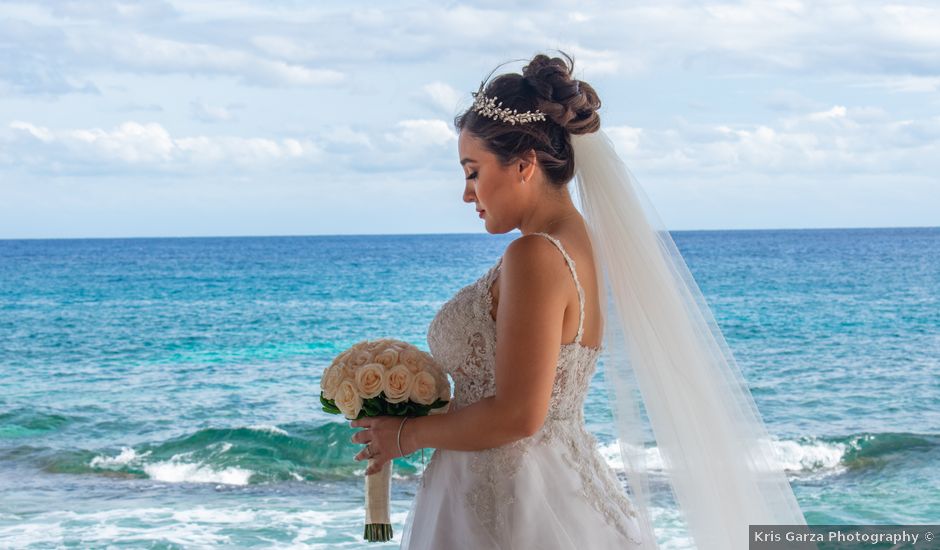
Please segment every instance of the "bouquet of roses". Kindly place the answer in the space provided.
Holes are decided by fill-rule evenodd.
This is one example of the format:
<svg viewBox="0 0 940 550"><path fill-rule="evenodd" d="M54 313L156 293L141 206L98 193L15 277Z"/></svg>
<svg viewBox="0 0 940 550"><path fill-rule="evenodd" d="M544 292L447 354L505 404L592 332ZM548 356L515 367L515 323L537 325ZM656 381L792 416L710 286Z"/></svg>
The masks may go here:
<svg viewBox="0 0 940 550"><path fill-rule="evenodd" d="M442 369L429 354L403 341L390 339L359 342L337 356L321 377L321 404L325 412L342 415L351 420L369 416L420 416L445 412L450 401L450 385ZM387 468L365 478L366 515L364 538L370 542L391 540L392 534L389 513L391 466L390 462Z"/></svg>

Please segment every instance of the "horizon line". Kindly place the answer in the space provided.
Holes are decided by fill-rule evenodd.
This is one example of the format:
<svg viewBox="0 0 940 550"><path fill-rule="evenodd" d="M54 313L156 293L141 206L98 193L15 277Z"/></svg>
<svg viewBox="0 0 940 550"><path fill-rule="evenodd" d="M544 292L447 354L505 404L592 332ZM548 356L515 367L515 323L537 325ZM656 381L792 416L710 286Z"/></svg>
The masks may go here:
<svg viewBox="0 0 940 550"><path fill-rule="evenodd" d="M91 240L152 239L214 239L237 238L290 238L313 237L373 237L392 236L396 237L411 236L466 235L488 235L489 233L470 232L452 233L454 232L434 233L345 233L323 234L277 234L255 235L182 235L97 236L73 237L20 237L16 238L0 237L0 241L49 240ZM686 229L668 229L669 233L716 232L753 231L814 231L837 230L888 229L940 229L940 226L874 226L808 227L754 228L708 228ZM503 234L510 234L518 231L514 230Z"/></svg>

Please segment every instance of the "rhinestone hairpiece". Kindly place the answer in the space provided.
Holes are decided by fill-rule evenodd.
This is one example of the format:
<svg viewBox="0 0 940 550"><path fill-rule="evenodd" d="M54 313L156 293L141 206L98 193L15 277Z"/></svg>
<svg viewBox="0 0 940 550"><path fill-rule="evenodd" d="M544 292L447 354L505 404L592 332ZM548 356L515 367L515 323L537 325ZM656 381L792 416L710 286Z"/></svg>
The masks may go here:
<svg viewBox="0 0 940 550"><path fill-rule="evenodd" d="M483 115L496 120L500 120L514 125L517 123L525 123L538 120L546 120L545 114L538 110L519 113L516 109L502 108L502 102L497 103L497 96L488 97L481 91L471 93L475 99L472 109Z"/></svg>

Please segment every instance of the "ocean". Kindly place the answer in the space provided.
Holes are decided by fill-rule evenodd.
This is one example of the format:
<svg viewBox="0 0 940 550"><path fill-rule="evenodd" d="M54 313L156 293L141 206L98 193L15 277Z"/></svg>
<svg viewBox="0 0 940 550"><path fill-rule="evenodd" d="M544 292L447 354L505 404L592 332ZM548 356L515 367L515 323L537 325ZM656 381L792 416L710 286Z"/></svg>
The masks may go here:
<svg viewBox="0 0 940 550"><path fill-rule="evenodd" d="M363 541L363 464L351 459L362 446L351 443L348 423L319 409L319 375L335 355L359 340L396 337L427 351L426 330L437 309L458 289L480 277L518 233L504 235L470 234L349 236L0 240L0 548L189 548L206 546L300 548L395 548L423 465L421 453L395 461L392 494L393 542L372 545ZM706 297L752 391L809 523L940 523L940 228L677 231L672 235ZM653 478L655 523L662 548L691 547L660 470ZM619 463L604 397L601 361L586 406L588 423L613 467ZM657 472L657 450L650 441L649 465Z"/></svg>

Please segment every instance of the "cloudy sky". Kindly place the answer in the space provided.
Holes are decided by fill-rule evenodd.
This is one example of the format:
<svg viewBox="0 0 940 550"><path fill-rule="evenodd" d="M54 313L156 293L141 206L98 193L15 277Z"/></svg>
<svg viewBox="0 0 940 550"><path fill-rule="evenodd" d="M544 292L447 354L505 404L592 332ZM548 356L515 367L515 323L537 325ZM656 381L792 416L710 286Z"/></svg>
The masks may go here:
<svg viewBox="0 0 940 550"><path fill-rule="evenodd" d="M472 102L470 91L497 64L559 49L574 55L578 77L591 83L602 97L602 123L669 229L940 226L940 5L927 2L673 1L403 2L208 1L74 2L0 2L0 238L484 232L473 206L462 202L463 174L458 161L452 117ZM499 71L520 71L520 60Z"/></svg>

